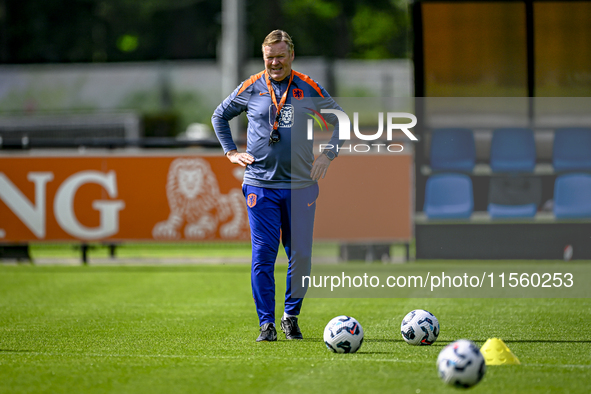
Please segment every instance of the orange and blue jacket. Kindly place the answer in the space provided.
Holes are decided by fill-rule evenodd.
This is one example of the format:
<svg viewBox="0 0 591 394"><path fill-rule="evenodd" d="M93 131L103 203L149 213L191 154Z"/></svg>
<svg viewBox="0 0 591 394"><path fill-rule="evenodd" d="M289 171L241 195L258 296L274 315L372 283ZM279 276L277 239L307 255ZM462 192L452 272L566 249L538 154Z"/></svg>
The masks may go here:
<svg viewBox="0 0 591 394"><path fill-rule="evenodd" d="M261 187L279 189L294 189L306 187L316 183L309 177L314 158L314 141L308 139L307 120L312 118L305 115L324 108L342 110L329 95L323 87L306 75L292 70L293 79L289 87L286 101L281 111L278 130L280 137L280 142L269 144L269 139L276 117L276 107L272 100L267 83L268 76L265 71L255 74L240 84L216 109L212 117L212 124L225 153L231 150L237 149L230 130L229 121L245 111L248 120L246 152L254 156L254 162L246 167L243 184ZM269 79L275 94L278 103L289 84L289 77L279 82ZM324 119L335 126L331 139L328 143L335 147L339 145L338 136L338 122L335 115L325 113ZM334 147L333 152L338 153Z"/></svg>

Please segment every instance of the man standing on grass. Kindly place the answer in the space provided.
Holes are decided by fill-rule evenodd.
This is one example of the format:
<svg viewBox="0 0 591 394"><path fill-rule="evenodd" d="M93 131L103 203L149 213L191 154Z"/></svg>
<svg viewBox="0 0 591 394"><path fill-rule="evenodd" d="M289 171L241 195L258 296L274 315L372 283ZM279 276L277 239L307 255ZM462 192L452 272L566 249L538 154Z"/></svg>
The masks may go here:
<svg viewBox="0 0 591 394"><path fill-rule="evenodd" d="M274 267L278 251L280 237L289 260L284 313L281 319L281 328L288 339L303 339L298 323L303 296L292 297L296 290L292 286L291 280L297 270L298 276L310 274L311 266L312 237L316 204L319 191L317 181L325 176L330 163L337 155L336 149L326 150L314 161L312 142L293 143L302 140L302 130L294 127L295 116L292 101L307 98L322 97L327 99L331 108L340 109L321 86L306 75L292 70L291 65L294 58L294 46L290 36L285 31L275 30L266 37L262 45L265 70L244 81L217 108L212 117L212 124L226 156L231 162L246 167L243 182L243 193L246 199L251 231L252 255L251 286L260 325L260 334L256 341L276 341ZM246 152L239 152L233 140L228 122L243 111L247 112L248 123ZM337 146L338 130L336 127L331 140L332 146ZM336 117L326 116L331 123L336 123Z"/></svg>

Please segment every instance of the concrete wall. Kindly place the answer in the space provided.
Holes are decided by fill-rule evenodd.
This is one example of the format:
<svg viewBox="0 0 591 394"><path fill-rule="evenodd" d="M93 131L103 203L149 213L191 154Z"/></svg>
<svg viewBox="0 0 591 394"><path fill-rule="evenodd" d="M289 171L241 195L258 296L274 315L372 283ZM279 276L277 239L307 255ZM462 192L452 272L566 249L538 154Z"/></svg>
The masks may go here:
<svg viewBox="0 0 591 394"><path fill-rule="evenodd" d="M221 72L218 63L212 61L190 61L96 64L50 65L0 65L0 114L14 113L37 114L51 112L101 112L131 110L143 114L172 110L181 114L181 124L183 128L194 122L209 124L211 114L220 101L232 92L221 92ZM326 88L333 96L352 97L409 97L413 95L412 64L409 60L364 61L358 60L338 60L331 64L322 58L297 58L293 65L294 69L309 75ZM264 69L262 59L248 61L244 71L245 78Z"/></svg>

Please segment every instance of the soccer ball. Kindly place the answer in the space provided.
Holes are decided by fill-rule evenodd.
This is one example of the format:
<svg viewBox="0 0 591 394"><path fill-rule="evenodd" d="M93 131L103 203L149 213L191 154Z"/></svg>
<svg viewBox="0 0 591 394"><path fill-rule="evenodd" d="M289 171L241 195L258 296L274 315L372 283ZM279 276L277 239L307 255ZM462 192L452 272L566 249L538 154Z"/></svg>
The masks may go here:
<svg viewBox="0 0 591 394"><path fill-rule="evenodd" d="M465 339L461 339L446 346L440 353L437 360L437 365L439 376L444 382L450 385L461 388L468 388L477 384L483 377L486 371L486 367L484 358L479 349L473 342Z"/></svg>
<svg viewBox="0 0 591 394"><path fill-rule="evenodd" d="M326 345L328 349L336 353L354 353L361 347L364 336L364 332L360 324L355 318L347 316L339 316L332 319L325 328L323 336Z"/></svg>
<svg viewBox="0 0 591 394"><path fill-rule="evenodd" d="M430 345L435 342L439 334L440 330L439 324L437 318L429 312L421 309L410 311L403 319L401 325L401 333L404 340L411 345Z"/></svg>

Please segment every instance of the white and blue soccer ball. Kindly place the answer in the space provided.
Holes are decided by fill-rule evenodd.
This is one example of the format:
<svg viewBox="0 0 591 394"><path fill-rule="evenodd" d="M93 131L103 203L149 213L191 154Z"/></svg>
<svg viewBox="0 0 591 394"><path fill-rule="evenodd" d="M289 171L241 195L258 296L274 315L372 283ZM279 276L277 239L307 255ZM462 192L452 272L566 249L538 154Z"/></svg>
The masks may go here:
<svg viewBox="0 0 591 394"><path fill-rule="evenodd" d="M485 360L478 347L471 341L465 339L461 339L446 346L440 353L437 360L437 365L439 376L446 384L460 388L468 388L473 386L480 382L486 371L486 367Z"/></svg>
<svg viewBox="0 0 591 394"><path fill-rule="evenodd" d="M436 341L440 331L439 323L436 317L431 313L425 310L418 309L410 312L403 318L401 325L401 333L404 340L411 345L430 345Z"/></svg>
<svg viewBox="0 0 591 394"><path fill-rule="evenodd" d="M363 328L355 318L343 315L334 318L326 325L323 336L324 341L328 349L336 353L354 353L360 348L363 342L364 334Z"/></svg>

